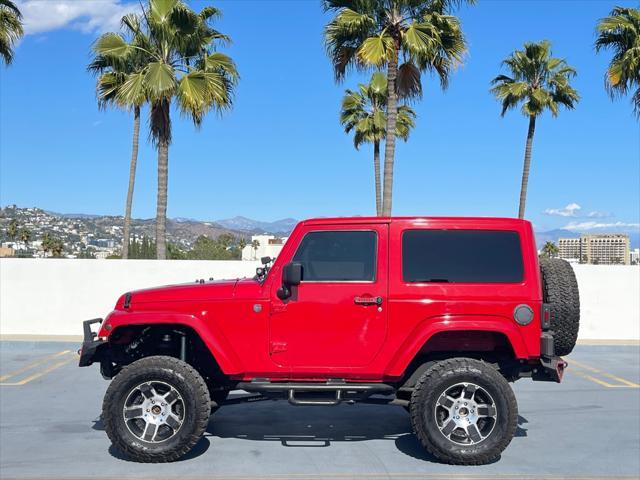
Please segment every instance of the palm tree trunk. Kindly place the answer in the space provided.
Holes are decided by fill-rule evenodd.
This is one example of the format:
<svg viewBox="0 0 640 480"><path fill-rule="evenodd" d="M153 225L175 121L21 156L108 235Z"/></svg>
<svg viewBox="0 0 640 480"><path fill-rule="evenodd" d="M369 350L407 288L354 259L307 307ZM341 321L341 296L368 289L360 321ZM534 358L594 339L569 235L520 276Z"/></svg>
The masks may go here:
<svg viewBox="0 0 640 480"><path fill-rule="evenodd" d="M376 216L380 216L382 212L382 198L381 191L380 168L380 144L379 140L374 140L374 172L376 208Z"/></svg>
<svg viewBox="0 0 640 480"><path fill-rule="evenodd" d="M168 153L169 141L165 138L161 138L158 143L158 180L157 203L156 228L156 241L157 259L166 260L166 221L167 199L168 171Z"/></svg>
<svg viewBox="0 0 640 480"><path fill-rule="evenodd" d="M140 107L136 106L134 109L134 123L132 145L132 150L129 177L129 181L125 211L123 233L122 258L127 260L129 253L130 232L131 220L132 198L133 197L135 181L139 143L140 115Z"/></svg>
<svg viewBox="0 0 640 480"><path fill-rule="evenodd" d="M391 216L392 208L393 173L395 149L397 112L397 100L396 83L398 64L398 46L397 42L388 65L387 73L388 81L388 93L387 116L385 147L384 172L383 199L382 216Z"/></svg>
<svg viewBox="0 0 640 480"><path fill-rule="evenodd" d="M519 204L519 211L518 218L523 220L525 212L527 189L530 169L532 144L535 130L536 117L532 115L530 118L525 151L520 197Z"/></svg>

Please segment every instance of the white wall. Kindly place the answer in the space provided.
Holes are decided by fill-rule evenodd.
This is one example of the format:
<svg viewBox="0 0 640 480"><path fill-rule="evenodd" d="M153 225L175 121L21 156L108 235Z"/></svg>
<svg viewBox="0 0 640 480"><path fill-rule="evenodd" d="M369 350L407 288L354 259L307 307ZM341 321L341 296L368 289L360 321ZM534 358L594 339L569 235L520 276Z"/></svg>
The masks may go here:
<svg viewBox="0 0 640 480"><path fill-rule="evenodd" d="M118 297L128 291L162 285L193 282L197 279L220 279L253 276L259 263L252 261L120 260L19 259L1 258L0 263L0 334L7 335L18 334L51 335L82 335L82 320L103 317L112 310Z"/></svg>
<svg viewBox="0 0 640 480"><path fill-rule="evenodd" d="M248 261L67 260L47 259L20 259L2 258L0 262L0 334L63 335L81 335L81 321L89 318L102 317L110 311L120 295L127 291L165 284L193 282L198 278L234 278L253 275L260 262ZM609 339L640 340L640 268L636 266L610 266L574 265L579 284L582 310L580 339Z"/></svg>
<svg viewBox="0 0 640 480"><path fill-rule="evenodd" d="M640 266L626 266L592 265L574 264L572 266L576 274L579 286L581 305L581 324L579 334L579 339L640 339Z"/></svg>

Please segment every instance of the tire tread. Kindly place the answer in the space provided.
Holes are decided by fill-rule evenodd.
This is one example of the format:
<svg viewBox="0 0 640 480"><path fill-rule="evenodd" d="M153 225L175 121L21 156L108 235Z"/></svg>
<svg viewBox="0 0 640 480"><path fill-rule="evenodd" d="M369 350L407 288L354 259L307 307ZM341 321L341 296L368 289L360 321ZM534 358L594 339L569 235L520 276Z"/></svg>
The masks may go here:
<svg viewBox="0 0 640 480"><path fill-rule="evenodd" d="M190 451L202 437L208 425L210 414L210 400L208 388L202 376L190 365L176 358L167 356L152 356L138 360L123 368L119 374L113 379L106 392L103 403L103 419L107 435L116 448L136 461L147 463L163 463L176 461ZM149 370L150 375L158 369L170 369L179 373L195 388L197 409L194 413L196 420L195 428L181 443L168 451L158 452L142 451L134 448L117 433L117 415L108 414L120 395L126 395L122 388L130 376L138 376Z"/></svg>
<svg viewBox="0 0 640 480"><path fill-rule="evenodd" d="M413 429L423 447L432 455L439 460L452 465L483 465L491 462L498 458L503 450L508 446L515 434L517 427L518 411L516 398L507 381L494 367L480 360L457 357L437 362L423 374L416 384L411 399L410 415ZM457 454L450 451L442 451L430 441L420 418L420 413L415 404L419 401L423 391L429 389L431 385L445 373L452 370L468 370L473 369L479 370L489 377L490 381L495 382L500 385L504 392L509 406L510 415L507 420L509 429L499 444L491 450L471 458L467 455Z"/></svg>

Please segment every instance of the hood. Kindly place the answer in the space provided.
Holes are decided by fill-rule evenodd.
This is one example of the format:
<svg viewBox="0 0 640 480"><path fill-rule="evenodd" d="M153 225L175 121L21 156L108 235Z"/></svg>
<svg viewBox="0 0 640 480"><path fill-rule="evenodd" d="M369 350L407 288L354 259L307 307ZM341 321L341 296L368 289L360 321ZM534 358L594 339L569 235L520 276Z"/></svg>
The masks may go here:
<svg viewBox="0 0 640 480"><path fill-rule="evenodd" d="M232 280L217 280L200 283L200 281L190 283L164 286L134 291L128 293L121 296L117 303L116 308L125 308L125 302L129 296L129 307L134 308L138 305L165 302L179 302L184 301L195 302L214 299L230 299L234 297L238 279Z"/></svg>

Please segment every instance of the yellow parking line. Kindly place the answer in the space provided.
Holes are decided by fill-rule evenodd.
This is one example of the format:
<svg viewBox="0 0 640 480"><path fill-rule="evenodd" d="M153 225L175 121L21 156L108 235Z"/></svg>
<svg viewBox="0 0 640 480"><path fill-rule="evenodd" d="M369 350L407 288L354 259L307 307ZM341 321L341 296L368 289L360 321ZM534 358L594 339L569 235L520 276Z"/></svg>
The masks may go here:
<svg viewBox="0 0 640 480"><path fill-rule="evenodd" d="M58 357L63 356L72 352L69 350L65 350L38 360L19 369L6 375L0 376L0 383L10 378L14 377L27 371L33 368L46 363L53 360Z"/></svg>
<svg viewBox="0 0 640 480"><path fill-rule="evenodd" d="M46 374L71 362L74 358L69 358L62 361L49 366L43 370L36 373L22 380L17 382L7 383L0 383L0 386L21 386L26 384Z"/></svg>
<svg viewBox="0 0 640 480"><path fill-rule="evenodd" d="M572 370L572 373L582 378L584 378L605 387L610 388L633 388L626 385L615 384L611 384L602 380L596 378L592 376L578 371Z"/></svg>
<svg viewBox="0 0 640 480"><path fill-rule="evenodd" d="M621 383L622 385L611 384L607 382L600 380L595 379L594 377L586 374L580 375L584 378L586 378L602 385L610 388L619 387L640 388L640 385L625 379L598 369L580 362L572 360L571 365L591 372L617 381ZM574 372L578 374L580 372Z"/></svg>

